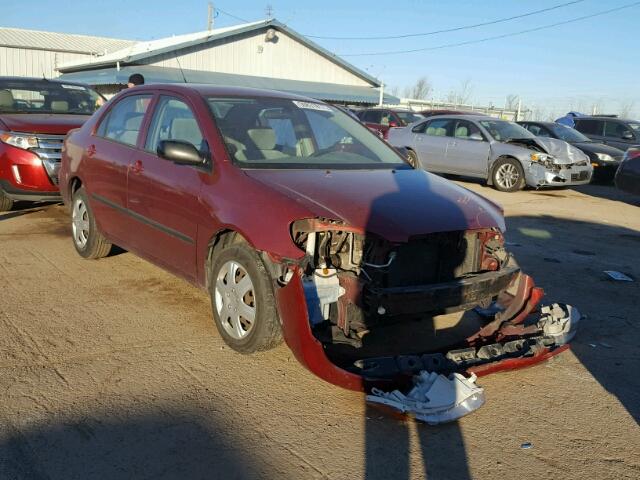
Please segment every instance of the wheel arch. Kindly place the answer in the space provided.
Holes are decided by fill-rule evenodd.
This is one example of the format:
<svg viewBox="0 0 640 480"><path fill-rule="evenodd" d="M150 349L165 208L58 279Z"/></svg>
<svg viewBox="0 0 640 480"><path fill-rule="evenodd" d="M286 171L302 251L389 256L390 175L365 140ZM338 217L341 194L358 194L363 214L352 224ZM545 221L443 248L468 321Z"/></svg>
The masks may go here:
<svg viewBox="0 0 640 480"><path fill-rule="evenodd" d="M513 155L505 154L506 155L501 155L497 157L493 160L489 166L488 172L487 183L488 185L493 186L493 180L494 170L496 165L500 160L505 159L510 159L519 162L524 172L525 171L525 167L520 159Z"/></svg>

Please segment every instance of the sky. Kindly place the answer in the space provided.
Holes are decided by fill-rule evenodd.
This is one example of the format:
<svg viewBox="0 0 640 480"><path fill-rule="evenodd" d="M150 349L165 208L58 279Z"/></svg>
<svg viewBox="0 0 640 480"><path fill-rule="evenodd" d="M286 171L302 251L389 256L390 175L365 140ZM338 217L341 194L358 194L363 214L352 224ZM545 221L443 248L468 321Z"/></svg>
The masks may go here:
<svg viewBox="0 0 640 480"><path fill-rule="evenodd" d="M540 31L468 45L413 53L366 56L350 56L355 54L427 48L470 41L517 32L576 18L628 4L634 0L585 0L544 13L492 25L426 36L387 40L348 40L312 39L319 44L383 81L389 90L396 86L400 91L425 75L433 87L432 98L445 99L449 92L459 90L464 82L471 84L471 101L478 105L503 105L507 95L518 95L526 106L554 115L574 109L590 112L593 105L599 105L599 113L618 113L623 107L632 105L632 115L640 118L640 68L637 30L640 23L640 5L616 12ZM227 1L213 1L216 11L215 28L266 18L267 4L272 7L273 16L301 34L332 37L359 37L388 36L428 32L492 21L566 3L570 0L459 0L450 2L439 0L397 0L391 1L329 0L309 2L301 0ZM143 40L205 30L207 25L207 0L156 1L152 0L21 0L0 0L0 26Z"/></svg>

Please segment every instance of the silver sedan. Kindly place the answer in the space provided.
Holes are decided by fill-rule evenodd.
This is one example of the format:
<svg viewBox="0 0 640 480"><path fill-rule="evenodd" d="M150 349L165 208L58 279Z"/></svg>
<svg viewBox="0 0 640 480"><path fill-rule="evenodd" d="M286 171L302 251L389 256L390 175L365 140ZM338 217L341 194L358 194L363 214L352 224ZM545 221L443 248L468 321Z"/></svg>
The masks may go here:
<svg viewBox="0 0 640 480"><path fill-rule="evenodd" d="M547 186L567 186L589 183L594 171L587 156L580 150L561 140L536 137L516 123L478 115L442 115L418 122L403 128L390 129L388 142L395 147L406 149L409 162L415 167L438 173L454 174L482 178L499 190L510 192L520 190L526 185L537 188Z"/></svg>

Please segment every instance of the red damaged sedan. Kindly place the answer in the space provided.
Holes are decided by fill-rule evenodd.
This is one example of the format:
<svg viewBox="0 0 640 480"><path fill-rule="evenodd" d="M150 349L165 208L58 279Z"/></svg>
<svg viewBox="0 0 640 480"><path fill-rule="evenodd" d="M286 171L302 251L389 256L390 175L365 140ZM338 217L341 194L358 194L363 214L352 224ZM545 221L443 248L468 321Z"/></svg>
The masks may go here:
<svg viewBox="0 0 640 480"><path fill-rule="evenodd" d="M84 258L105 257L114 243L209 291L215 324L226 343L239 352L248 353L275 347L283 338L301 363L321 378L346 388L367 391L370 402L381 403L435 424L460 417L483 404L483 390L474 383L476 376L498 370L531 365L565 350L580 318L576 309L560 304L537 309L543 293L519 268L504 247L505 223L499 206L445 179L411 168L399 154L358 122L332 106L308 98L270 91L182 84L137 87L121 93L65 140L60 178L61 194L70 207L74 246ZM462 311L479 318L477 329L445 345L436 345L429 333L435 316Z"/></svg>

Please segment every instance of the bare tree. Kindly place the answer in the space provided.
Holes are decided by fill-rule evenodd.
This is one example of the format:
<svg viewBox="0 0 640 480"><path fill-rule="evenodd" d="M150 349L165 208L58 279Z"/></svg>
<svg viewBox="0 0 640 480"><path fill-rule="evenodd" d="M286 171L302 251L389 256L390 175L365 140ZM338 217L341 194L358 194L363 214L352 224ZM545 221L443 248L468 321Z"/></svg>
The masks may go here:
<svg viewBox="0 0 640 480"><path fill-rule="evenodd" d="M452 90L448 93L447 98L447 102L455 104L469 104L471 100L473 89L472 83L470 77L460 82L460 87L456 90Z"/></svg>
<svg viewBox="0 0 640 480"><path fill-rule="evenodd" d="M414 99L426 100L429 96L433 88L427 76L421 76L412 86L406 86L403 91L404 93L404 97Z"/></svg>
<svg viewBox="0 0 640 480"><path fill-rule="evenodd" d="M517 110L520 99L518 95L513 94L509 94L506 98L505 103L505 109L513 111Z"/></svg>
<svg viewBox="0 0 640 480"><path fill-rule="evenodd" d="M631 100L627 100L625 101L621 101L619 111L619 116L623 118L627 118L630 117L635 105L635 102Z"/></svg>
<svg viewBox="0 0 640 480"><path fill-rule="evenodd" d="M400 90L398 86L396 85L392 87L391 87L389 91L390 94L394 96L398 96L399 94L399 90Z"/></svg>

